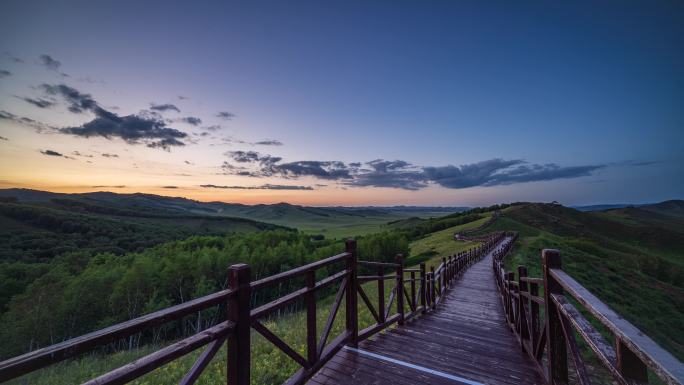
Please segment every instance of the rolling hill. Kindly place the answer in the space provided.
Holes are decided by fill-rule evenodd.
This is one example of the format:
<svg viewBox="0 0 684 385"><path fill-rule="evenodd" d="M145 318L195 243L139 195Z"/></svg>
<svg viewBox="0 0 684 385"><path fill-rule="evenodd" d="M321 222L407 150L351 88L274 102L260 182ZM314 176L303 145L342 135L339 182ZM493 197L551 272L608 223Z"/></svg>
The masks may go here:
<svg viewBox="0 0 684 385"><path fill-rule="evenodd" d="M310 233L320 233L329 238L339 238L387 229L386 223L416 216L421 218L438 217L463 211L465 207L429 207L407 206L384 207L309 207L285 203L249 205L220 202L203 202L177 197L168 197L142 193L128 194L119 194L108 192L101 192L70 194L64 194L25 189L0 189L0 199L11 199L16 198L18 202L51 207L55 204L68 205L74 210L107 214L134 216L143 213L148 216L184 215L241 218L295 228Z"/></svg>
<svg viewBox="0 0 684 385"><path fill-rule="evenodd" d="M553 248L561 250L563 268L584 286L682 360L684 356L684 230L679 216L662 213L664 208L681 206L682 200L669 203L607 210L595 212L582 212L574 209L552 204L529 204L511 207L502 211L504 215L485 231L500 230L514 230L519 232L520 239L511 257L507 261L508 268L513 272L519 264L527 266L531 276L541 276L541 248Z"/></svg>

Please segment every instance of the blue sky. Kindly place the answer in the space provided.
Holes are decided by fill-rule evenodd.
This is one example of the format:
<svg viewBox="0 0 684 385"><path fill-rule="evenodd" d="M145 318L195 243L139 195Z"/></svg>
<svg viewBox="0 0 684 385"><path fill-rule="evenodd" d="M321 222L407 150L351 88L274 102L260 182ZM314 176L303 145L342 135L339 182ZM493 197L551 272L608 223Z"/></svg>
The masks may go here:
<svg viewBox="0 0 684 385"><path fill-rule="evenodd" d="M0 14L0 69L8 72L0 80L0 143L0 183L2 187L32 187L63 191L140 191L247 203L287 201L311 204L430 204L474 205L521 200L557 200L569 204L609 202L644 202L683 197L684 81L684 4L676 1L611 1L560 3L494 1L185 2L66 1L62 2L6 1ZM174 131L134 137L116 130L103 133L98 110L68 111L71 100L55 87L62 85L87 96L100 108L119 117L142 116ZM183 145L154 146L171 134ZM153 110L152 105L173 104L177 109ZM187 116L201 118L198 125L181 120ZM235 114L230 120L215 116L221 111ZM43 108L25 99L49 101Z"/></svg>

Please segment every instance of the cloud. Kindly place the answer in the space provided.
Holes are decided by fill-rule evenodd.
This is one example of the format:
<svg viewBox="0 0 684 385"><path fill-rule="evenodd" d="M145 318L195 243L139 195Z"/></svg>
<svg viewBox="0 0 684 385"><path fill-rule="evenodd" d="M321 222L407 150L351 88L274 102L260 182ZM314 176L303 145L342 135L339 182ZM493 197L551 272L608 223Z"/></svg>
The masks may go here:
<svg viewBox="0 0 684 385"><path fill-rule="evenodd" d="M93 185L95 186L91 186L91 188L124 188L127 186L125 185Z"/></svg>
<svg viewBox="0 0 684 385"><path fill-rule="evenodd" d="M92 158L93 156L94 155L83 154L78 151L74 151L73 150L72 155L82 157Z"/></svg>
<svg viewBox="0 0 684 385"><path fill-rule="evenodd" d="M6 57L10 58L8 59L15 63L24 63L24 60L20 58L14 56L9 53L10 52L5 51L4 53Z"/></svg>
<svg viewBox="0 0 684 385"><path fill-rule="evenodd" d="M162 186L162 188L167 189L178 189L178 186L169 185L167 186Z"/></svg>
<svg viewBox="0 0 684 385"><path fill-rule="evenodd" d="M231 119L235 117L235 114L225 111L221 111L216 114L216 117L220 118L224 120L233 120Z"/></svg>
<svg viewBox="0 0 684 385"><path fill-rule="evenodd" d="M40 154L41 152L43 155L52 156L61 157L65 156L61 153L51 150L47 149L49 150L40 150Z"/></svg>
<svg viewBox="0 0 684 385"><path fill-rule="evenodd" d="M562 167L554 163L544 164L530 164L522 160L491 159L490 160L459 166L427 167L423 168L426 179L443 187L456 189L480 186L491 186L540 181L574 178L592 175L596 171L606 167L605 165L597 165Z"/></svg>
<svg viewBox="0 0 684 385"><path fill-rule="evenodd" d="M17 98L33 105L40 108L49 108L55 105L55 102L41 98L34 98L26 97L14 96Z"/></svg>
<svg viewBox="0 0 684 385"><path fill-rule="evenodd" d="M359 162L346 163L339 161L299 161L282 163L282 158L251 151L230 151L225 153L236 165L226 160L221 167L223 174L254 177L281 177L287 179L296 179L300 177L313 177L318 179L339 181L342 185L356 187L378 187L397 188L409 190L418 190L434 185L452 189L460 189L481 186L491 186L582 177L593 175L597 171L606 167L606 165L592 165L563 167L553 163L543 164L532 164L520 159L512 160L494 159L458 166L449 165L421 167L402 160L390 160L377 159L363 164Z"/></svg>
<svg viewBox="0 0 684 385"><path fill-rule="evenodd" d="M266 184L258 186L240 186L232 185L234 186L222 185L205 184L199 186L203 188L220 189L232 189L255 190L315 190L310 186L286 185Z"/></svg>
<svg viewBox="0 0 684 385"><path fill-rule="evenodd" d="M183 122L196 126L200 125L202 122L201 118L189 116L188 117L180 118L179 121Z"/></svg>
<svg viewBox="0 0 684 385"><path fill-rule="evenodd" d="M630 160L626 160L624 161L611 163L610 165L615 166L627 166L640 167L649 166L662 163L664 162L660 161L644 161Z"/></svg>
<svg viewBox="0 0 684 385"><path fill-rule="evenodd" d="M362 171L356 174L354 178L344 184L359 187L365 187L369 186L376 187L380 187L397 188L409 190L417 190L427 187L427 182L423 171L409 163L401 160L388 161L386 160L379 159L365 163L372 169ZM354 163L355 166L360 167L360 163Z"/></svg>
<svg viewBox="0 0 684 385"><path fill-rule="evenodd" d="M9 139L5 137L1 136L0 135L0 140L5 141L9 141Z"/></svg>
<svg viewBox="0 0 684 385"><path fill-rule="evenodd" d="M39 57L40 62L47 69L56 71L60 68L62 63L59 61L46 54L44 54Z"/></svg>
<svg viewBox="0 0 684 385"><path fill-rule="evenodd" d="M7 77L12 75L12 73L10 71L2 69L0 69L0 78L2 78Z"/></svg>
<svg viewBox="0 0 684 385"><path fill-rule="evenodd" d="M254 145L277 146L282 146L283 144L281 141L277 140L262 140L264 141L259 141L254 143Z"/></svg>
<svg viewBox="0 0 684 385"><path fill-rule="evenodd" d="M151 105L150 109L153 110L162 112L169 111L175 111L180 113L180 109L174 105L169 103L163 104L158 104L151 103Z"/></svg>
<svg viewBox="0 0 684 385"><path fill-rule="evenodd" d="M203 127L204 130L211 131L217 131L222 129L223 127L220 125L213 125L209 126Z"/></svg>
<svg viewBox="0 0 684 385"><path fill-rule="evenodd" d="M110 139L115 137L120 138L130 144L136 144L143 143L152 148L160 148L168 150L172 146L184 146L185 144L182 140L189 136L185 132L166 126L166 122L162 120L156 112L145 112L135 115L120 116L103 108L88 94L83 93L69 86L63 84L55 85L44 84L39 87L49 95L61 97L68 105L69 111L79 114L87 111L93 113L96 117L80 126L66 127L57 130L61 133L84 137L103 137Z"/></svg>
<svg viewBox="0 0 684 385"><path fill-rule="evenodd" d="M189 165L195 165L193 163L187 160L186 160L183 162Z"/></svg>
<svg viewBox="0 0 684 385"><path fill-rule="evenodd" d="M62 97L68 104L69 111L79 114L89 110L99 116L102 115L112 114L100 107L90 94L82 93L74 88L73 88L64 84L55 85L43 84L38 87L49 95Z"/></svg>
<svg viewBox="0 0 684 385"><path fill-rule="evenodd" d="M38 132L49 132L54 131L54 127L48 125L34 120L30 118L18 116L9 112L0 109L0 120L7 120L15 122L15 123L33 128Z"/></svg>
<svg viewBox="0 0 684 385"><path fill-rule="evenodd" d="M106 153L102 153L101 155L102 157L111 158L118 158L120 157L116 154Z"/></svg>
<svg viewBox="0 0 684 385"><path fill-rule="evenodd" d="M187 100L190 98L182 95L178 95L178 99L181 100Z"/></svg>

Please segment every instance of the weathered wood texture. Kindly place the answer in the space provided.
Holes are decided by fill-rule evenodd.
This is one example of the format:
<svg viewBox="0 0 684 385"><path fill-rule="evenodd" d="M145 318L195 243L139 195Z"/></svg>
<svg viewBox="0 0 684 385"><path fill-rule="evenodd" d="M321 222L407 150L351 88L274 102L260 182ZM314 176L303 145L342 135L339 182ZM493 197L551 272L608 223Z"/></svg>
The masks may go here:
<svg viewBox="0 0 684 385"><path fill-rule="evenodd" d="M505 316L499 300L499 293L491 273L492 251L473 265L459 278L454 278L449 290L443 291L444 298L436 309L406 322L404 326L388 329L359 344L359 349L469 380L489 384L544 384L543 379L538 373L532 360L522 353L515 336L508 328ZM442 377L420 370L366 356L350 350L342 350L310 380L309 384L458 384L461 382Z"/></svg>

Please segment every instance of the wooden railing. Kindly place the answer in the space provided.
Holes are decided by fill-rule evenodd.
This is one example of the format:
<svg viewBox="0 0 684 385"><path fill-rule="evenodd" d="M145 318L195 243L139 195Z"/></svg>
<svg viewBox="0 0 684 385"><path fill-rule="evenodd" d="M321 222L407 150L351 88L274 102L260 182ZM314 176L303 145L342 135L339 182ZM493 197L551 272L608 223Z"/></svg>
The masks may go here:
<svg viewBox="0 0 684 385"><path fill-rule="evenodd" d="M458 241L481 241L485 240L490 236L489 234L478 236L470 236L470 235L481 231L485 229L497 221L501 214L500 210L496 210L486 222L477 227L468 229L462 230L454 234L454 239Z"/></svg>
<svg viewBox="0 0 684 385"><path fill-rule="evenodd" d="M517 266L518 277L516 281L514 272L505 270L503 260L510 249L510 245L494 255L493 263L494 273L509 326L517 336L522 349L536 362L539 370L551 385L568 384L569 378L568 362L571 362L575 372L573 377L581 385L592 384L592 377L580 352L575 337L576 333L593 352L601 365L605 367L618 384L644 384L649 382L648 369L667 384L684 384L684 365L672 355L663 349L642 332L607 306L561 269L561 259L559 251L547 248L542 251L543 278L528 277L526 266ZM597 320L614 337L614 344L609 343L593 325L571 302L570 297Z"/></svg>
<svg viewBox="0 0 684 385"><path fill-rule="evenodd" d="M228 289L128 321L10 359L0 363L0 382L15 378L119 340L212 307L226 305L225 319L220 323L89 381L88 385L122 384L130 381L202 347L207 346L179 384L192 385L227 340L227 385L248 385L250 380L250 332L254 330L302 367L285 384L302 384L345 345L357 347L359 342L395 323L402 324L407 320L435 308L456 278L469 266L493 248L503 238L503 233L496 233L485 239L483 244L458 254L443 258L441 265L426 272L426 263L420 263L420 268L404 268L403 257L399 254L394 263L358 261L356 241L348 239L343 253L294 269L252 282L249 265L240 264L229 266ZM306 352L305 357L268 329L263 322L264 318L296 302L303 300L306 314ZM304 287L255 308L250 307L252 295L259 290L304 278ZM321 334L317 335L317 309L316 292L340 282ZM375 320L375 324L358 331L358 296L362 299ZM330 341L334 322L344 299L346 311L345 330ZM377 308L373 305L361 283L377 281ZM317 281L316 272L325 268L328 273L326 277ZM385 295L385 281L390 281L389 301ZM358 275L359 271L364 272L371 271L376 275ZM396 313L390 315L396 300Z"/></svg>

